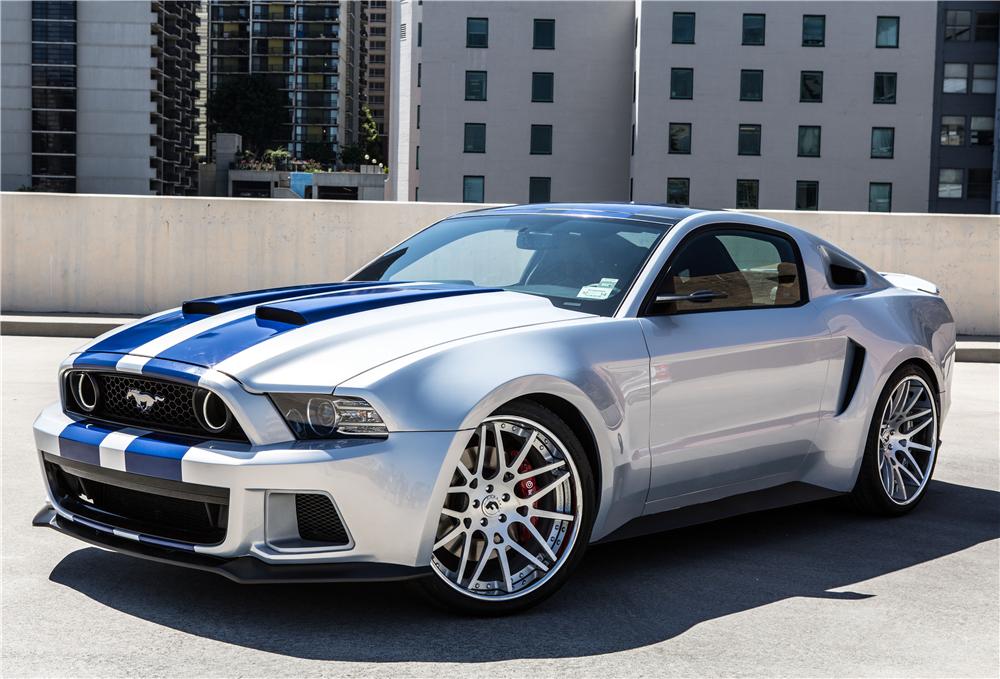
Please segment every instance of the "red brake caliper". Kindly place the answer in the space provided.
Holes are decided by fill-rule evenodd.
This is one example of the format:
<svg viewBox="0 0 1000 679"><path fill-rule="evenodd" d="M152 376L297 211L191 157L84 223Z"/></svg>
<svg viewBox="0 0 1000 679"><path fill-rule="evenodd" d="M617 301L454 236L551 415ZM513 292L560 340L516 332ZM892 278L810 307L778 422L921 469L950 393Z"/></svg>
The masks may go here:
<svg viewBox="0 0 1000 679"><path fill-rule="evenodd" d="M522 498L529 498L537 492L537 485L534 478L531 478L518 482L518 488L519 493ZM516 528L518 539L522 542L526 542L531 540L531 536L526 527L519 525ZM521 474L531 471L533 468L529 462L525 461L518 469L518 473ZM537 525L537 516L530 519L533 525Z"/></svg>

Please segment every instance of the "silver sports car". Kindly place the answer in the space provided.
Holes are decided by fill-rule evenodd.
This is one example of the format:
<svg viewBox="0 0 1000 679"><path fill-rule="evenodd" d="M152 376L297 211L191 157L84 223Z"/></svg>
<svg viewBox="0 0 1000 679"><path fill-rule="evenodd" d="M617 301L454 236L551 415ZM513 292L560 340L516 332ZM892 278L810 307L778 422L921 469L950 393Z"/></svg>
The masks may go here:
<svg viewBox="0 0 1000 679"><path fill-rule="evenodd" d="M240 582L415 579L435 602L470 612L509 612L537 603L561 587L592 543L843 493L861 510L892 516L911 511L924 495L936 461L955 353L955 322L933 284L910 276L879 273L810 233L759 216L630 204L553 204L492 209L456 215L415 234L343 282L272 289L193 300L99 337L68 357L58 373L62 400L41 412L33 428L49 502L34 522L119 552L220 573Z"/></svg>

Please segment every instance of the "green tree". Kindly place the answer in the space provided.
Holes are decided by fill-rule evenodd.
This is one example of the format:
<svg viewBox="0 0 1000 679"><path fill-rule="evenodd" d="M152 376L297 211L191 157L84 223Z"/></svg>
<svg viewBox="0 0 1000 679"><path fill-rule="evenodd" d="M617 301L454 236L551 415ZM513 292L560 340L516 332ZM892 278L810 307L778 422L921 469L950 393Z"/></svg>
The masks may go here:
<svg viewBox="0 0 1000 679"><path fill-rule="evenodd" d="M361 110L360 145L362 151L378 161L384 162L385 158L381 158L381 146L379 140L379 134L377 124L369 107L364 105Z"/></svg>
<svg viewBox="0 0 1000 679"><path fill-rule="evenodd" d="M287 96L262 76L255 75L245 78L227 79L211 92L208 104L209 133L236 133L242 135L244 148L258 153L263 152L272 141L283 137L282 125L287 119Z"/></svg>

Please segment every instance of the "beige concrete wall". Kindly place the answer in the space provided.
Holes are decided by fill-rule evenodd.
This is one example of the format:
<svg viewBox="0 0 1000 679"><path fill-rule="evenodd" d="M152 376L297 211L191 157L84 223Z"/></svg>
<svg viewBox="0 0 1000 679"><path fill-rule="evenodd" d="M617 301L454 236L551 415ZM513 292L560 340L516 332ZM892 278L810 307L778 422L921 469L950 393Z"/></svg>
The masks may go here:
<svg viewBox="0 0 1000 679"><path fill-rule="evenodd" d="M339 280L414 231L448 215L481 206L464 204L285 200L3 193L0 197L2 264L2 309L6 312L60 312L126 314L148 313L199 296L293 284ZM961 333L1000 335L1000 216L760 211L765 215L799 226L828 239L879 270L914 274L939 284L955 316Z"/></svg>

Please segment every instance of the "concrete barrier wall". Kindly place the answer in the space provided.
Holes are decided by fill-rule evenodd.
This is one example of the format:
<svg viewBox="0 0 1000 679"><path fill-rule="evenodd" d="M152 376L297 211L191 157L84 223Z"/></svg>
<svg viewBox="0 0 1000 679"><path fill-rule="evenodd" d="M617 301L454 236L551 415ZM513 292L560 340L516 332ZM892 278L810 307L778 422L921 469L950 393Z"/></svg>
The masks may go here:
<svg viewBox="0 0 1000 679"><path fill-rule="evenodd" d="M340 279L418 229L448 215L475 207L465 204L285 200L3 193L0 197L2 229L2 307L5 312L46 312L142 314L173 306L186 299L235 291ZM813 231L880 270L910 273L938 283L964 334L1000 335L1000 217L987 216L761 211L767 215Z"/></svg>

